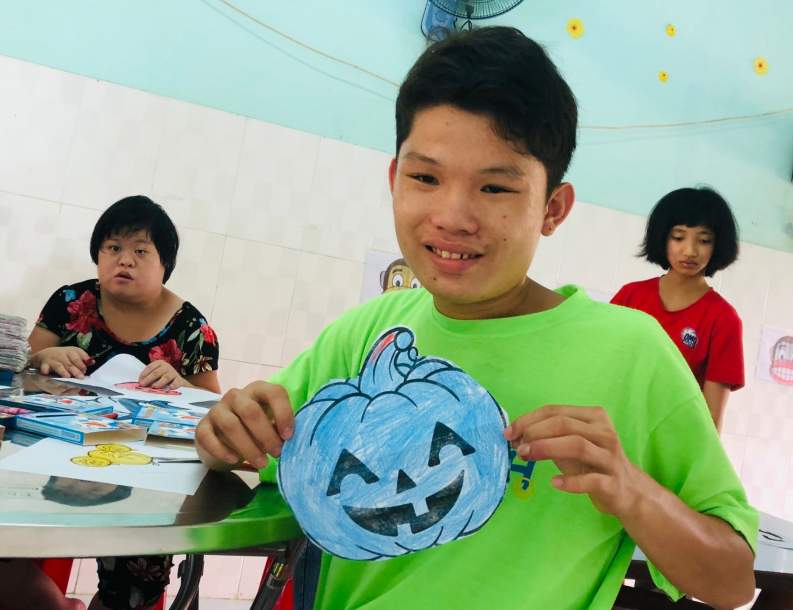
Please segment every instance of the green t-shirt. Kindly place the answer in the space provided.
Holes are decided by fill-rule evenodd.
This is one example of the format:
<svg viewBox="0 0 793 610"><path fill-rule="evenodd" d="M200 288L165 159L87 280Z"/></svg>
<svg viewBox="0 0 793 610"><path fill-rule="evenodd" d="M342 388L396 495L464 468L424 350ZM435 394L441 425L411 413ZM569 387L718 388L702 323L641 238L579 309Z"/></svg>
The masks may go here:
<svg viewBox="0 0 793 610"><path fill-rule="evenodd" d="M296 409L328 381L357 375L373 342L387 329L403 325L413 330L420 355L442 357L455 363L484 386L507 412L510 421L545 404L600 405L608 411L629 459L699 512L722 517L754 547L758 520L720 443L701 392L681 354L655 320L643 313L590 300L581 290L569 285L559 291L567 300L549 311L516 317L470 321L448 319L435 309L431 295L422 288L387 294L349 312L324 330L313 345L270 381L285 386ZM558 471L552 462L538 462L532 470L515 457L504 501L481 531L455 542L390 560L374 562L344 560L324 554L315 607L319 609L400 609L519 608L523 610L611 609L636 546L616 518L598 512L586 495L573 495L555 489L549 481ZM655 583L676 599L681 594L651 566Z"/></svg>

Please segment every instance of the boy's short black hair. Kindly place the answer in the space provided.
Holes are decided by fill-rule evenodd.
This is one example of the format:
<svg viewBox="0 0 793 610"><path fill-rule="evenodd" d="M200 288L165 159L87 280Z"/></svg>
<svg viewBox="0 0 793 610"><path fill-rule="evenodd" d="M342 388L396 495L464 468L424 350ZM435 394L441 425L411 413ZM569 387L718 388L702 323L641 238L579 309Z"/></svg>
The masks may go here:
<svg viewBox="0 0 793 610"><path fill-rule="evenodd" d="M541 161L546 170L548 195L560 183L569 165L576 143L577 107L574 95L541 46L515 28L498 26L456 33L426 49L413 66L400 88L396 103L396 156L405 139L409 136L416 113L430 107L447 104L472 113L489 117L497 134L511 143L519 152L529 154Z"/></svg>
<svg viewBox="0 0 793 610"><path fill-rule="evenodd" d="M670 234L674 226L681 225L692 227L704 226L714 232L714 249L710 260L703 273L709 277L718 271L727 267L737 259L739 249L737 224L728 204L724 198L711 188L705 187L697 188L682 188L669 192L657 202L648 219L643 243L639 255L667 270L671 267L667 257L667 245Z"/></svg>
<svg viewBox="0 0 793 610"><path fill-rule="evenodd" d="M98 254L103 242L113 236L125 236L141 230L145 230L156 248L165 271L162 283L166 283L175 267L179 244L179 237L175 226L163 208L146 196L137 195L123 198L112 205L101 215L94 228L90 242L90 254L94 263L98 263Z"/></svg>

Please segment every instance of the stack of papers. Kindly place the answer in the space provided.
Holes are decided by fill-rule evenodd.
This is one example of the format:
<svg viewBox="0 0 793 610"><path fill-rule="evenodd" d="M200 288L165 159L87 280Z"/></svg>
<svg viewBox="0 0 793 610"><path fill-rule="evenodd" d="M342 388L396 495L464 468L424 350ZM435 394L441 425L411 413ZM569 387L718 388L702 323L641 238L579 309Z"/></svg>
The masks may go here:
<svg viewBox="0 0 793 610"><path fill-rule="evenodd" d="M28 360L29 354L29 346L27 340L27 324L25 319L20 317L0 314L0 370L6 370L18 372L24 368Z"/></svg>

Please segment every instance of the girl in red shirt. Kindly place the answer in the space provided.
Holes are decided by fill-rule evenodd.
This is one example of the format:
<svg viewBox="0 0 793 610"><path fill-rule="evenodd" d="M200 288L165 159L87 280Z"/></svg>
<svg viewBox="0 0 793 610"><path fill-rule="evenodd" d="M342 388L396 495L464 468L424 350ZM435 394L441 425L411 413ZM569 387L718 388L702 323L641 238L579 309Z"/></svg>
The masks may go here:
<svg viewBox="0 0 793 610"><path fill-rule="evenodd" d="M727 267L737 259L738 243L736 222L726 201L714 190L703 188L679 188L667 194L654 207L648 220L643 244L639 255L667 270L663 276L627 284L620 289L610 302L644 311L657 319L680 350L700 385L717 429L721 429L722 416L730 392L744 386L744 373L741 320L733 307L707 283L706 278Z"/></svg>

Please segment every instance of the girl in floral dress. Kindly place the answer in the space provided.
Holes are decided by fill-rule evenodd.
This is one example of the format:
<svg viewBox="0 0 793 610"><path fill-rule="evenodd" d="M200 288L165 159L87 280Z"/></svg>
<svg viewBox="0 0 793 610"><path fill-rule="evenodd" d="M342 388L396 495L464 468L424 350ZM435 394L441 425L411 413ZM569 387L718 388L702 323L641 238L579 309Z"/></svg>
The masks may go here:
<svg viewBox="0 0 793 610"><path fill-rule="evenodd" d="M194 386L220 392L217 375L219 352L217 337L205 318L197 309L164 286L175 266L179 240L175 226L162 208L146 196L131 196L118 201L104 212L95 226L90 243L90 254L97 267L97 278L61 287L48 300L29 338L32 365L45 374L82 378L117 354L131 354L146 364L137 381L140 385L155 388ZM98 560L99 590L90 606L91 610L149 608L157 602L168 582L171 563L170 556L105 558Z"/></svg>

